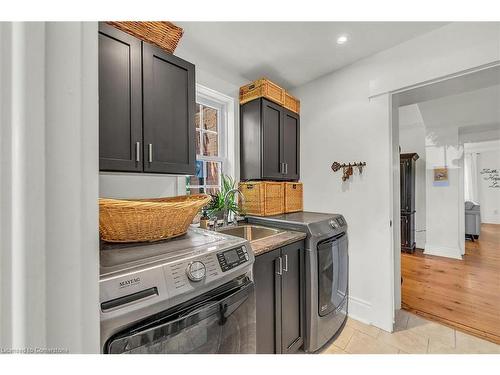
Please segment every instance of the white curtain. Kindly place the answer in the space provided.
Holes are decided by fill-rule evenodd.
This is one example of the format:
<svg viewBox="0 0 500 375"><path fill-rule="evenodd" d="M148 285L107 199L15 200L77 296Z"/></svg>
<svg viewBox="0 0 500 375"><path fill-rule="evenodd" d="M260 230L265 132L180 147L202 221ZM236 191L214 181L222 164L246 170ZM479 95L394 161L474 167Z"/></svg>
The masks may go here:
<svg viewBox="0 0 500 375"><path fill-rule="evenodd" d="M479 154L474 152L465 153L464 164L465 170L464 177L464 181L465 185L464 190L465 201L471 201L479 204L479 192L478 169L478 158Z"/></svg>

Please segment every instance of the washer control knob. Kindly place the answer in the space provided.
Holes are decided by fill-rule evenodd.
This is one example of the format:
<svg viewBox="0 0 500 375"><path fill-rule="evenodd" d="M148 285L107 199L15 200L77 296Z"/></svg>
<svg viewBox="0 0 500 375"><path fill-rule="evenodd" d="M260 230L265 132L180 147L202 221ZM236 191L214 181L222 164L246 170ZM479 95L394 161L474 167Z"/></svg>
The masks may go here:
<svg viewBox="0 0 500 375"><path fill-rule="evenodd" d="M186 269L186 273L188 277L191 281L196 282L200 281L204 279L206 275L206 268L204 263L200 261L196 261L189 263L189 264Z"/></svg>

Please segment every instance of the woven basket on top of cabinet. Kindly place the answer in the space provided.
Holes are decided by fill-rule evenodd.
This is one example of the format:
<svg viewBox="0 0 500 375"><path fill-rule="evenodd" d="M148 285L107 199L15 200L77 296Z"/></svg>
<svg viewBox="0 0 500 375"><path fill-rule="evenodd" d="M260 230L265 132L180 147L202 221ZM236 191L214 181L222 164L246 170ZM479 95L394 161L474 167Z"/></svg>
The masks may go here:
<svg viewBox="0 0 500 375"><path fill-rule="evenodd" d="M211 197L203 194L196 195L145 199L123 200L99 198L99 227L101 239L108 242L148 242L163 240L179 236L186 233L195 216L202 207L210 202Z"/></svg>
<svg viewBox="0 0 500 375"><path fill-rule="evenodd" d="M262 78L255 81L240 88L240 104L244 104L257 98L263 97L272 101L280 105L284 105L285 101L285 90L276 84L265 78Z"/></svg>
<svg viewBox="0 0 500 375"><path fill-rule="evenodd" d="M183 34L183 29L168 21L148 21L144 22L132 21L108 21L107 23L133 36L151 43L165 50L170 53L174 52Z"/></svg>
<svg viewBox="0 0 500 375"><path fill-rule="evenodd" d="M295 113L299 114L300 112L300 101L296 98L287 92L285 92L285 94L284 107Z"/></svg>
<svg viewBox="0 0 500 375"><path fill-rule="evenodd" d="M284 182L284 212L287 213L303 211L303 184L300 182Z"/></svg>
<svg viewBox="0 0 500 375"><path fill-rule="evenodd" d="M248 215L267 216L280 214L284 212L284 184L281 182L260 181L256 182L244 182L239 184L239 189L243 194L245 198L243 209L244 213Z"/></svg>

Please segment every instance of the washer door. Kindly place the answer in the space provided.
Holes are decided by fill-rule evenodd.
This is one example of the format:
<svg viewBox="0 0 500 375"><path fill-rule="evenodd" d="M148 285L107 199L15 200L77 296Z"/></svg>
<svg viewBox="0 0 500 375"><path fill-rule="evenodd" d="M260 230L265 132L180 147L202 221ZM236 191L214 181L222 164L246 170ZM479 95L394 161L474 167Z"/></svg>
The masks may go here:
<svg viewBox="0 0 500 375"><path fill-rule="evenodd" d="M318 243L317 249L318 263L318 314L322 317L327 315L340 308L347 297L348 273L348 250L347 235L344 233L341 235L327 239Z"/></svg>
<svg viewBox="0 0 500 375"><path fill-rule="evenodd" d="M225 284L225 291L220 288L201 299L195 300L173 310L168 310L151 317L110 338L106 344L105 353L138 353L142 354L153 353L185 354L190 353L255 353L255 307L254 284L247 278L243 284L236 287Z"/></svg>

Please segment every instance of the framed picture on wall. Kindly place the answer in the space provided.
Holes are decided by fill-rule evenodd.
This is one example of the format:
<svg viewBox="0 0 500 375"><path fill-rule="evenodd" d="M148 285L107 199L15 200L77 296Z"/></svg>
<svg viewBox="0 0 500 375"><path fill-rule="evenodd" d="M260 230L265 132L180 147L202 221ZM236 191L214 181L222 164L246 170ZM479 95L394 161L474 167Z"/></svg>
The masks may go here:
<svg viewBox="0 0 500 375"><path fill-rule="evenodd" d="M449 185L448 174L448 168L446 167L440 167L438 168L434 168L433 174L434 176L433 185L436 186L447 186Z"/></svg>

